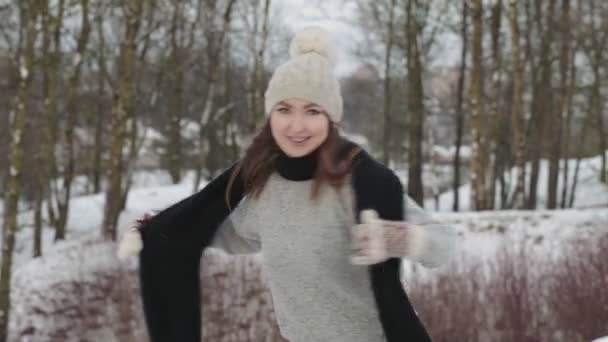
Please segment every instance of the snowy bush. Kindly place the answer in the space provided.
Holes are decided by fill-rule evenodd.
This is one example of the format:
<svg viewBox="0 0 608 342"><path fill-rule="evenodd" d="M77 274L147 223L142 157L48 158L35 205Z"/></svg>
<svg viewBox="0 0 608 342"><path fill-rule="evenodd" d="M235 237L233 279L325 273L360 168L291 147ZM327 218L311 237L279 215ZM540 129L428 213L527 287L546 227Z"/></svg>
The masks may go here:
<svg viewBox="0 0 608 342"><path fill-rule="evenodd" d="M92 239L83 239L68 242L61 242L47 252L44 257L35 259L18 269L13 278L11 330L10 341L21 342L85 341L98 342L148 341L143 318L136 259L123 263L114 258L116 244ZM260 269L259 256L243 256L233 257L215 249L208 249L203 256L201 272L203 309L202 333L204 341L225 342L284 342L278 331L269 291Z"/></svg>
<svg viewBox="0 0 608 342"><path fill-rule="evenodd" d="M560 250L553 253L545 253L534 246L536 240L513 240L502 245L493 257L476 259L463 255L455 260L442 272L430 280L411 276L407 284L411 289L410 294L422 320L426 323L435 341L525 341L586 342L608 333L608 233L608 225L604 222L588 223L602 233L593 235L581 234L579 238L570 239L559 246Z"/></svg>

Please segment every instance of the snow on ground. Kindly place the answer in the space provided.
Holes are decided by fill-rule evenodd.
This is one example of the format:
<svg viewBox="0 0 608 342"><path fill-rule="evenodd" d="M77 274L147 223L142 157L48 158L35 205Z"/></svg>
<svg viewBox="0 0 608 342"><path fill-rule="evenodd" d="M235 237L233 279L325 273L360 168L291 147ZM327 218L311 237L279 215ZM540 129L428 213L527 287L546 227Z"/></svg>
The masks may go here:
<svg viewBox="0 0 608 342"><path fill-rule="evenodd" d="M549 254L559 250L552 247L560 241L571 238L583 238L592 232L608 228L608 208L603 209L574 209L559 211L540 210L536 211L498 211L455 213L444 212L434 213L437 219L451 224L460 236L459 250L472 256L482 258L490 257L503 243L511 243L515 240L531 242L538 246L545 247ZM160 173L145 173L137 176L142 187L135 187L130 191L126 208L119 219L119 236L137 218L147 211L160 210L190 195L192 191L192 181L190 176L184 178L182 182L176 185L151 185L168 183L168 179ZM78 197L72 201L67 230L67 240L98 237L103 215L104 194L96 194ZM17 267L31 260L32 240L31 212L24 212L19 221L26 225L18 233L14 262ZM43 254L52 244L54 231L48 226L44 233Z"/></svg>
<svg viewBox="0 0 608 342"><path fill-rule="evenodd" d="M191 194L193 183L193 174L187 174L181 183L174 185L170 185L170 179L164 171L138 172L134 178L134 184L129 194L126 208L121 214L119 220L119 234L126 230L133 221L144 213L151 210L160 210ZM68 240L96 237L100 235L100 227L103 217L103 212L105 204L105 193L74 197L71 201L66 235ZM30 260L33 252L33 217L31 209L20 212L18 221L20 226L16 240L13 262L16 267ZM54 231L49 225L43 227L42 248L44 254L46 249L53 245ZM201 187L205 186L207 181L202 181ZM0 217L0 227L2 222Z"/></svg>
<svg viewBox="0 0 608 342"><path fill-rule="evenodd" d="M457 233L458 237L454 257L463 257L469 262L482 265L487 261L496 257L503 247L526 246L531 253L530 257L540 260L559 257L563 249L559 247L565 245L568 241L579 240L589 244L602 234L608 234L608 208L591 209L548 210L528 211L496 211L453 213L434 213L435 218L450 225ZM431 277L435 276L437 271L442 272L442 268L436 269L422 269L415 267L419 274ZM404 260L404 277L407 278L414 267L409 261Z"/></svg>
<svg viewBox="0 0 608 342"><path fill-rule="evenodd" d="M582 159L580 165L580 169L578 177L578 183L575 195L574 208L608 207L608 184L601 183L599 180L599 173L601 160L600 155L592 158ZM547 195L549 162L546 160L541 160L539 168L538 197L538 208L546 207ZM460 209L465 211L470 210L471 188L469 183L462 185L459 189ZM451 211L453 203L453 191L447 191L440 195L439 200L439 211ZM569 170L568 191L570 188L573 180L576 163L576 159L570 159L568 163ZM435 202L432 198L425 201L425 206L429 208L435 208ZM561 199L561 190L563 185L561 172L560 170L558 189L558 194ZM527 163L527 176L529 177L531 164ZM510 183L514 185L514 179L510 179ZM563 166L560 161L560 168ZM513 172L512 177L516 174Z"/></svg>

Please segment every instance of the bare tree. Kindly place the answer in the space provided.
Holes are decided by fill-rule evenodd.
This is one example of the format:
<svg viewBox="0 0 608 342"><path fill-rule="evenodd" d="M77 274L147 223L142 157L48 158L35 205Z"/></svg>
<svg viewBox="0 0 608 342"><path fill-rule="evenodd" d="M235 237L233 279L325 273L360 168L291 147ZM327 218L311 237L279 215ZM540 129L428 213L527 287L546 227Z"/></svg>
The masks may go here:
<svg viewBox="0 0 608 342"><path fill-rule="evenodd" d="M570 4L564 2L562 8L563 11L568 13L563 14L565 20L561 22L562 54L563 54L559 69L563 69L561 77L565 79L560 80L563 88L560 105L560 109L564 121L563 128L562 155L563 155L562 170L562 179L561 208L566 208L568 200L569 160L571 156L570 150L572 111L572 106L576 76L576 67L574 61L574 56L577 48L571 32Z"/></svg>
<svg viewBox="0 0 608 342"><path fill-rule="evenodd" d="M197 0L194 7L188 8L189 2L175 2L171 4L172 10L168 38L170 45L168 61L161 66L158 74L161 84L164 77L168 78L167 83L169 93L166 110L169 118L167 134L168 138L167 153L167 165L169 173L174 184L180 182L184 164L184 152L182 132L183 120L187 107L185 100L185 78L187 70L191 67L193 59L192 54L197 30L200 25L200 20L202 13L202 0ZM189 19L188 13L192 8L195 12L195 16Z"/></svg>
<svg viewBox="0 0 608 342"><path fill-rule="evenodd" d="M58 217L55 223L55 240L65 239L67 221L69 212L69 205L71 197L71 189L73 180L75 173L74 129L76 125L78 110L77 106L78 94L78 87L83 66L86 59L85 52L89 39L91 29L91 25L89 19L89 0L80 0L81 18L80 32L78 37L76 50L73 56L73 71L69 78L67 87L66 104L65 104L67 115L64 132L65 154L61 164L63 169L62 176L62 188L54 197L57 201Z"/></svg>
<svg viewBox="0 0 608 342"><path fill-rule="evenodd" d="M536 0L534 3L534 10L533 19L540 44L538 51L538 62L533 58L532 45L532 31L529 26L528 31L527 55L531 58L527 59L532 63L531 72L533 79L533 92L531 106L531 117L529 126L527 129L529 136L530 159L532 164L530 176L529 191L527 209L535 209L537 205L537 197L540 161L545 143L545 138L548 134L547 122L553 106L552 75L552 54L551 50L553 42L553 20L555 5L555 0L548 0L547 10L543 12L545 0Z"/></svg>
<svg viewBox="0 0 608 342"><path fill-rule="evenodd" d="M563 118L565 101L564 90L566 89L568 80L568 60L569 39L568 24L570 13L570 4L569 0L562 0L561 16L560 20L562 29L561 32L561 47L559 60L560 72L560 92L559 103L552 118L548 121L550 132L551 141L549 151L549 173L547 185L548 186L547 205L548 210L557 208L558 195L559 163L562 152Z"/></svg>
<svg viewBox="0 0 608 342"><path fill-rule="evenodd" d="M383 84L384 95L383 110L384 121L383 130L383 146L382 150L383 154L383 162L385 165L389 165L390 158L391 124L391 100L392 96L391 83L391 55L393 51L395 36L395 22L396 0L390 0L389 8L388 9L389 17L386 25L387 27L387 39L385 48L384 69L385 70Z"/></svg>
<svg viewBox="0 0 608 342"><path fill-rule="evenodd" d="M419 205L423 205L424 201L424 195L422 177L422 169L423 161L422 157L423 129L425 112L424 103L424 94L422 80L422 67L420 45L420 25L417 21L417 1L413 0L408 0L406 10L407 21L406 21L408 85L407 93L408 103L408 135L409 139L408 158L408 195L414 199Z"/></svg>
<svg viewBox="0 0 608 342"><path fill-rule="evenodd" d="M513 77L512 94L511 114L512 128L512 139L514 147L516 180L515 187L511 200L510 207L522 209L525 204L525 138L523 125L524 117L522 102L522 78L523 68L521 60L521 54L520 31L518 21L518 9L516 0L509 0L509 18L511 34L512 48Z"/></svg>
<svg viewBox="0 0 608 342"><path fill-rule="evenodd" d="M95 115L93 119L94 123L94 139L92 157L92 174L93 192L98 194L101 190L101 182L103 173L102 160L102 154L104 150L104 118L106 114L106 108L105 104L106 94L106 82L111 79L107 76L106 59L106 43L104 33L104 19L108 6L102 2L98 2L95 10L95 14L94 18L96 31L96 36L98 40L96 50L95 63L98 69L96 77L97 105Z"/></svg>
<svg viewBox="0 0 608 342"><path fill-rule="evenodd" d="M209 123L213 121L216 113L215 98L218 91L218 84L221 58L224 47L224 42L231 24L233 9L236 0L229 0L221 16L220 24L216 24L213 18L220 10L215 2L205 4L210 7L205 9L205 23L204 27L206 43L205 55L206 59L206 75L207 85L204 106L199 121L199 147L198 165L193 186L193 193L198 190L202 177L202 170L206 155L204 147L207 134L211 132L208 127Z"/></svg>
<svg viewBox="0 0 608 342"><path fill-rule="evenodd" d="M461 179L460 173L461 165L461 148L463 135L464 121L465 116L463 109L464 88L467 65L468 35L468 7L467 0L462 0L462 22L460 34L462 39L461 62L460 62L458 79L457 94L456 117L456 131L455 154L453 162L453 170L454 174L453 183L453 192L454 196L453 203L453 211L459 211L459 190Z"/></svg>
<svg viewBox="0 0 608 342"><path fill-rule="evenodd" d="M486 182L485 209L494 209L495 205L496 183L497 178L502 178L505 168L508 153L503 152L504 148L501 144L497 144L500 132L504 131L504 124L509 122L507 114L501 114L501 96L502 76L501 70L502 66L501 35L503 5L501 0L493 1L491 8L491 13L490 32L491 38L490 42L492 62L489 72L489 98L487 105L487 114L484 120L488 127L484 130L488 156L486 160Z"/></svg>
<svg viewBox="0 0 608 342"><path fill-rule="evenodd" d="M485 114L484 97L483 72L483 29L482 22L483 6L481 0L471 0L470 3L473 29L471 42L472 46L472 58L471 81L469 92L470 101L469 105L471 118L470 123L473 141L471 162L472 206L477 210L483 210L488 208L490 200L488 197L488 182L493 180L488 178L489 153L487 143L487 131L488 125L487 118Z"/></svg>
<svg viewBox="0 0 608 342"><path fill-rule="evenodd" d="M269 33L269 17L271 5L271 0L256 0L251 3L253 14L252 18L253 22L253 30L251 30L252 37L249 39L250 49L253 54L253 67L250 79L248 93L248 97L250 108L254 115L251 123L250 132L253 133L256 129L264 120L264 101L265 73L265 67L264 63L268 43ZM261 19L258 14L260 5L263 5L262 10ZM245 17L249 14L245 12Z"/></svg>
<svg viewBox="0 0 608 342"><path fill-rule="evenodd" d="M2 253L0 275L0 342L6 342L8 335L8 326L10 314L10 298L13 252L15 244L15 235L17 231L18 222L17 218L19 197L21 189L19 181L22 170L23 154L23 135L29 109L28 103L35 58L35 45L38 33L36 27L39 15L42 10L40 2L31 1L19 1L20 30L23 34L20 39L22 46L17 56L19 61L18 88L12 111L10 152L9 161L9 173L4 196L4 207L2 233Z"/></svg>
<svg viewBox="0 0 608 342"><path fill-rule="evenodd" d="M127 124L133 117L134 106L133 89L133 83L137 46L138 42L137 38L140 27L144 5L144 0L129 0L122 5L124 17L125 30L121 45L120 55L118 63L118 84L112 108L112 129L108 173L108 187L106 191L106 199L103 222L101 227L103 239L115 240L117 231L116 226L123 202L124 193L123 176L125 169L125 162L123 152L127 137Z"/></svg>

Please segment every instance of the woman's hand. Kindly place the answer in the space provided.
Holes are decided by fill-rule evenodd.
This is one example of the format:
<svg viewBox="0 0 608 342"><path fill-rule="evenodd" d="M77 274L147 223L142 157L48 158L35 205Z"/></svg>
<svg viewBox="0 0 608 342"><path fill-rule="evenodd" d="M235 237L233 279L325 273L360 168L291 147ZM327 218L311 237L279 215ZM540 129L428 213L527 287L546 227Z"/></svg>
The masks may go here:
<svg viewBox="0 0 608 342"><path fill-rule="evenodd" d="M386 260L392 257L400 257L407 256L411 248L408 240L409 224L403 221L391 221L381 220L375 210L364 210L361 214L361 224L355 225L351 231L351 244L352 248L351 263L357 265L369 265L378 263Z"/></svg>
<svg viewBox="0 0 608 342"><path fill-rule="evenodd" d="M130 256L135 255L139 253L143 247L143 244L141 236L141 228L158 212L154 211L150 211L152 212L147 212L141 217L135 220L129 228L124 234L118 246L117 255L119 259L124 260Z"/></svg>
<svg viewBox="0 0 608 342"><path fill-rule="evenodd" d="M351 263L357 265L369 265L381 262L387 259L387 255L382 230L382 222L378 217L377 211L372 210L364 210L361 214L361 223L354 226L351 230L351 246L352 250L351 257Z"/></svg>

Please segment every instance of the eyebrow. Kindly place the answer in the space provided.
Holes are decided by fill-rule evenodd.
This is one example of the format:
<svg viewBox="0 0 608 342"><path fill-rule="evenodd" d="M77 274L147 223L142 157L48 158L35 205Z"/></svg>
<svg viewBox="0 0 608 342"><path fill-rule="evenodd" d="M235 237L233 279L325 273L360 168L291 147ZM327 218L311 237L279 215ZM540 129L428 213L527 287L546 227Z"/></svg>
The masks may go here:
<svg viewBox="0 0 608 342"><path fill-rule="evenodd" d="M313 107L317 107L320 108L320 106L316 104L312 103L309 104L303 107L306 109Z"/></svg>
<svg viewBox="0 0 608 342"><path fill-rule="evenodd" d="M307 109L312 107L315 107L320 108L320 106L314 103L310 103L306 105L305 104L304 109ZM291 107L293 106L283 101L281 101L277 104L289 107Z"/></svg>

